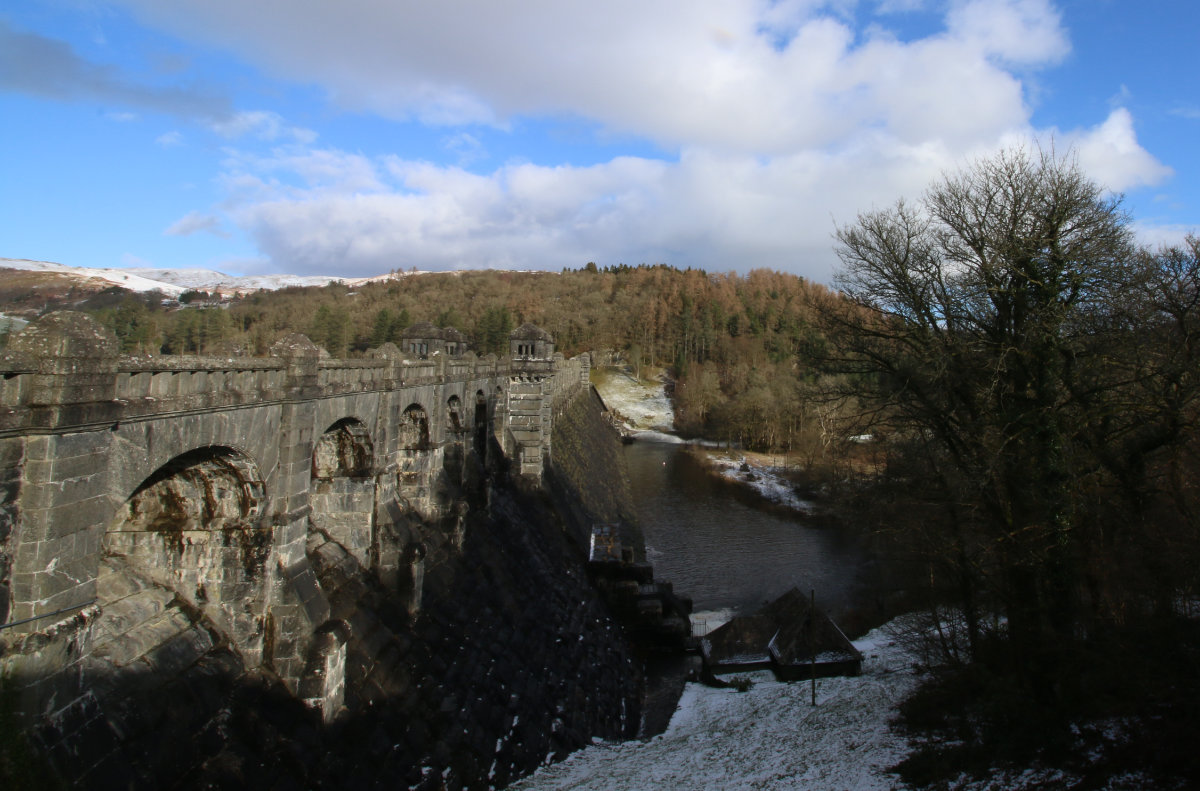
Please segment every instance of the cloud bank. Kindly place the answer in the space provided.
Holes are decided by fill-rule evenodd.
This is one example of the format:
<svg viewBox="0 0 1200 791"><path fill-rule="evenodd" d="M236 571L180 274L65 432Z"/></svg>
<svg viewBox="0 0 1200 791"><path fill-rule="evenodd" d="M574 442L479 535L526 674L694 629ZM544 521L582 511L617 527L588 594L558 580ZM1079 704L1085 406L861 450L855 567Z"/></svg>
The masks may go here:
<svg viewBox="0 0 1200 791"><path fill-rule="evenodd" d="M767 265L827 281L833 263L830 236L835 222L850 222L858 211L919 193L938 174L1013 141L1068 140L1097 179L1116 191L1160 181L1170 172L1138 144L1132 115L1120 106L1085 130L1032 129L1028 79L1068 57L1071 45L1060 15L1050 0L952 0L922 35L902 37L892 23L927 6L914 0L820 2L816 0L612 0L606 3L462 0L417 4L362 0L246 3L242 0L123 0L145 23L228 50L281 80L320 87L337 108L445 128L449 140L479 143L468 131L481 125L504 131L528 119L583 119L608 133L654 142L667 153L660 158L619 156L598 164L512 162L484 173L468 169L478 159L474 144L455 166L413 161L402 153L371 157L316 144L316 137L269 113L247 112L224 121L220 134L270 146L260 150L234 140L223 165L226 201L201 213L221 212L248 235L277 270L371 274L395 268L538 267L661 261L722 271Z"/></svg>

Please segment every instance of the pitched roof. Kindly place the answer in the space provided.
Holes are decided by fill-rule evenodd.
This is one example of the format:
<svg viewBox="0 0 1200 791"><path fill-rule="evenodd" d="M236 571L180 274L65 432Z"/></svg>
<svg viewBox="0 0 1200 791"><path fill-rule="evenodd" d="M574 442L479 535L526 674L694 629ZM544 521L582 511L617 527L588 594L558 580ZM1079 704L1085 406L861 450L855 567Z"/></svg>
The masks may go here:
<svg viewBox="0 0 1200 791"><path fill-rule="evenodd" d="M513 340L539 340L552 342L553 338L547 331L528 322L510 332L509 338Z"/></svg>
<svg viewBox="0 0 1200 791"><path fill-rule="evenodd" d="M442 338L442 331L430 322L424 321L410 326L401 332L401 337L406 338L423 338L427 339Z"/></svg>
<svg viewBox="0 0 1200 791"><path fill-rule="evenodd" d="M813 609L808 598L797 589L793 588L752 615L737 617L702 638L701 645L706 660L713 665L745 664L774 662L778 665L808 664L815 659L817 665L861 661L862 656L849 640L823 611Z"/></svg>

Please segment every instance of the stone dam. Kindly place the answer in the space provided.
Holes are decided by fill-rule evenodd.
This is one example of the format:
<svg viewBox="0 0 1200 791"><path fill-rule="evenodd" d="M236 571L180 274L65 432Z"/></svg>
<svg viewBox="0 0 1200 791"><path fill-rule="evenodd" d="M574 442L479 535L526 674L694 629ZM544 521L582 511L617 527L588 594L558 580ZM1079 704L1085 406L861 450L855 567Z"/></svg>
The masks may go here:
<svg viewBox="0 0 1200 791"><path fill-rule="evenodd" d="M645 691L642 659L653 647L679 648L688 636L686 609L646 568L616 436L589 382L589 356L564 359L548 334L528 324L513 333L508 357L477 357L458 346L386 345L357 360L332 359L301 334L280 339L267 358L122 357L115 338L85 315L64 312L48 314L13 337L0 364L0 727L30 780L82 788L497 788L595 739L637 736ZM589 543L596 525L620 532L623 561L589 565Z"/></svg>

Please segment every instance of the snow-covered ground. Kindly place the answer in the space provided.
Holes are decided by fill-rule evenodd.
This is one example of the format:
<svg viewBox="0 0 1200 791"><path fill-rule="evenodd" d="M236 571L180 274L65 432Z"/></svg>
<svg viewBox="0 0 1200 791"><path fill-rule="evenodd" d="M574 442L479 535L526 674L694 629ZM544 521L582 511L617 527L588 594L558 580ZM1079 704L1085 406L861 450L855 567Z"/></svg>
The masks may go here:
<svg viewBox="0 0 1200 791"><path fill-rule="evenodd" d="M714 470L727 479L752 489L770 502L804 513L811 513L814 509L813 505L796 494L794 486L784 477L780 468L747 464L744 458L718 455L712 454L708 460Z"/></svg>
<svg viewBox="0 0 1200 791"><path fill-rule="evenodd" d="M888 727L896 705L920 682L908 655L883 626L854 643L865 656L862 676L817 680L817 706L811 706L809 682L778 683L769 672L748 674L755 684L747 693L688 683L667 731L645 742L598 743L510 787L530 791L557 789L628 791L683 789L759 789L835 791L903 788L896 777L886 771L906 755L906 742Z"/></svg>

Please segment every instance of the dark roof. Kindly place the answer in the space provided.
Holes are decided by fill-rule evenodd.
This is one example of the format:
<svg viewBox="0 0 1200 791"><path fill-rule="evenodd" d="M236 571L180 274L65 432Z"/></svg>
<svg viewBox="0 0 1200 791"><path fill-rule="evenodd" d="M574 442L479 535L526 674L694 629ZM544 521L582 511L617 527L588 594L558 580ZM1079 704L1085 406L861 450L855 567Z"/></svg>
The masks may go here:
<svg viewBox="0 0 1200 791"><path fill-rule="evenodd" d="M702 647L706 660L713 665L763 663L773 660L780 665L808 664L815 656L817 664L860 661L862 656L823 610L813 610L808 597L795 588L751 615L737 617L702 638Z"/></svg>
<svg viewBox="0 0 1200 791"><path fill-rule="evenodd" d="M807 664L814 661L819 664L861 661L862 655L829 617L826 613L818 609L814 611L808 598L794 587L766 608L780 627L769 645L770 653L777 663L784 665Z"/></svg>
<svg viewBox="0 0 1200 791"><path fill-rule="evenodd" d="M511 332L509 336L511 340L539 340L552 342L553 338L547 331L538 327L531 323L525 323Z"/></svg>
<svg viewBox="0 0 1200 791"><path fill-rule="evenodd" d="M430 339L443 337L441 330L427 320L423 322L419 322L407 328L401 333L401 337L406 338L426 338Z"/></svg>
<svg viewBox="0 0 1200 791"><path fill-rule="evenodd" d="M467 338L465 334L453 327L446 327L441 330L443 339L450 342L466 342Z"/></svg>
<svg viewBox="0 0 1200 791"><path fill-rule="evenodd" d="M737 617L702 638L702 648L705 658L712 664L732 664L767 663L770 658L767 646L778 629L773 620L760 614Z"/></svg>

